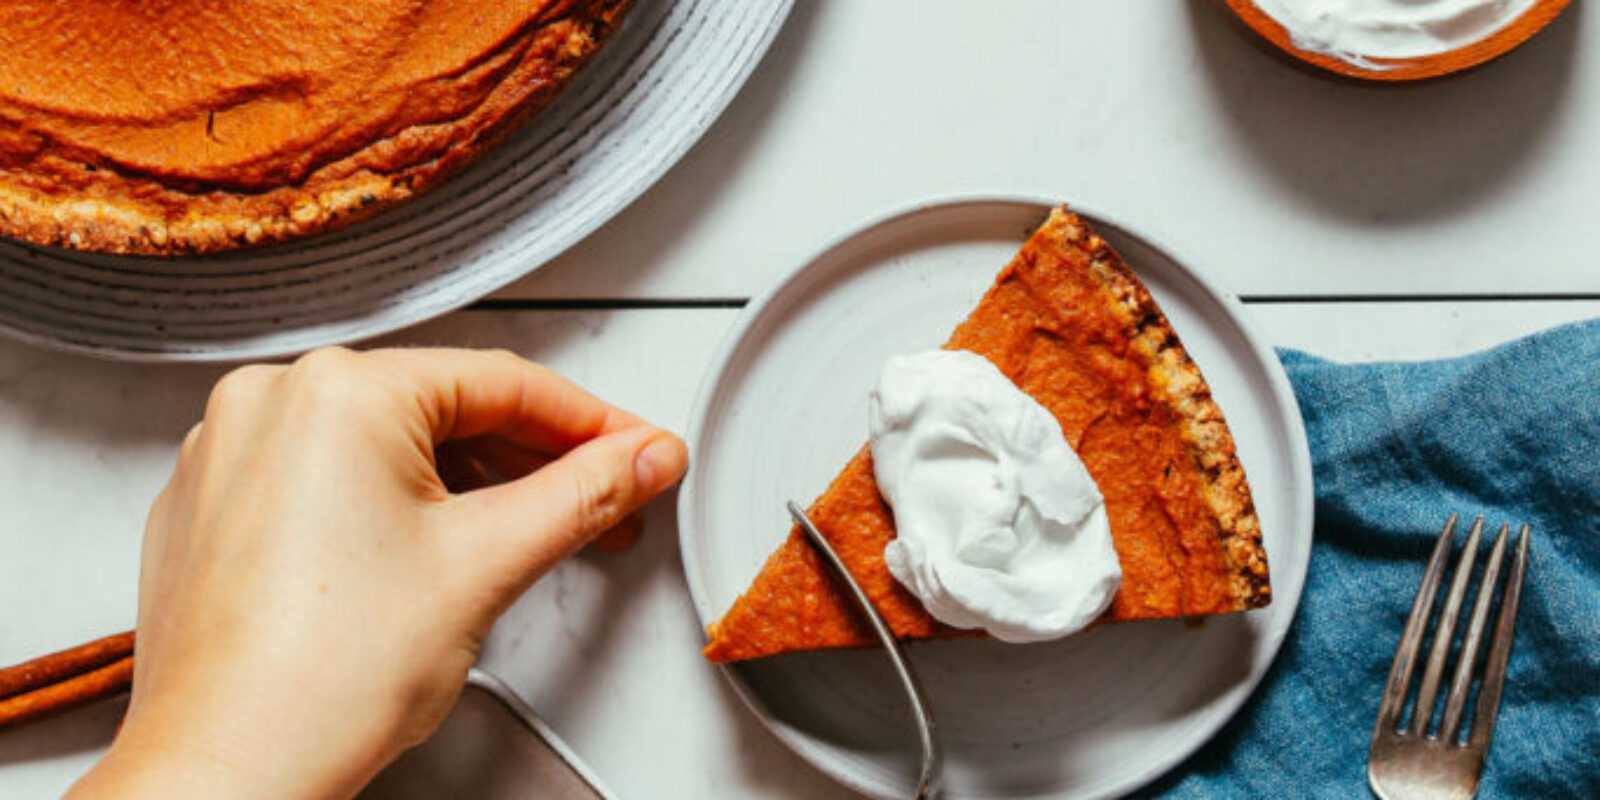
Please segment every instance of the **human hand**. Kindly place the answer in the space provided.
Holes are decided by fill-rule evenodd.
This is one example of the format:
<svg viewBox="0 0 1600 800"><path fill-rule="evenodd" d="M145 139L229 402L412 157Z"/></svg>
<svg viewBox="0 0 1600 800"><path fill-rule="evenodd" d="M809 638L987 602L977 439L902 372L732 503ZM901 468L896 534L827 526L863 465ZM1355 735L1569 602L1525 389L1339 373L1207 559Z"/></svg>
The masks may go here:
<svg viewBox="0 0 1600 800"><path fill-rule="evenodd" d="M550 567L678 480L687 463L681 440L605 403L549 371L506 353L441 350L383 350L359 354L331 348L305 356L290 366L249 366L228 374L213 391L202 423L185 438L173 476L150 510L142 555L137 657L132 700L123 726L108 755L68 797L342 798L352 796L387 762L431 733L448 713L494 619ZM521 476L498 485L481 473L467 483L484 487L455 495L441 478L435 449L456 472L463 464Z"/></svg>

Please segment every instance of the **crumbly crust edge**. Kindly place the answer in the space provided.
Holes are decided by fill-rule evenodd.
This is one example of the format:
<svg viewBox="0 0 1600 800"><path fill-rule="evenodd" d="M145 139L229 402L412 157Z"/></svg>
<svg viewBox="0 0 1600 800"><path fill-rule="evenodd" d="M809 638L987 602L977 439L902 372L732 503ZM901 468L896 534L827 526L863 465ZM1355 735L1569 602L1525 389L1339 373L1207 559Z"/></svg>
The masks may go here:
<svg viewBox="0 0 1600 800"><path fill-rule="evenodd" d="M1223 554L1230 573L1230 590L1238 611L1266 606L1271 600L1270 575L1259 522L1233 437L1206 381L1148 290L1105 239L1064 206L1055 209L1046 225L1052 234L1088 253L1094 274L1111 290L1127 328L1130 344L1148 359L1151 382L1164 389L1166 401L1182 422L1182 434L1194 447L1205 482L1205 500L1219 524Z"/></svg>

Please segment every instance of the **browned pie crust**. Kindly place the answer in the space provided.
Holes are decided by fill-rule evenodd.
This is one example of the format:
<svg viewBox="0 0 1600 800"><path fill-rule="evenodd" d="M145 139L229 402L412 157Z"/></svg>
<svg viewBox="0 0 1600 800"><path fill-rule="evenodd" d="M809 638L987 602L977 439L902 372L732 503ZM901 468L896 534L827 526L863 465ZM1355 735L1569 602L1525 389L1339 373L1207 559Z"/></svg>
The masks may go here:
<svg viewBox="0 0 1600 800"><path fill-rule="evenodd" d="M0 86L0 234L43 245L116 253L171 255L225 251L303 237L350 224L405 201L462 169L551 102L618 24L630 0L527 0L494 6L496 14L525 13L504 37L462 56L458 69L435 64L412 85L403 82L407 51L386 54L397 66L371 79L371 89L339 83L356 79L301 70L273 44L301 29L336 45L350 38L325 26L360 26L363 34L380 22L412 34L415 50L437 48L448 59L478 19L440 16L481 14L475 0L434 0L417 4L316 0L214 4L191 0L149 0L144 3L95 8L104 13L168 15L148 30L182 22L186 15L244 13L247 7L275 6L293 18L259 42L259 53L274 53L288 63L259 66L206 39L224 27L213 23L182 31L196 37L193 54L175 61L192 67L148 92L104 90L123 69L137 69L143 53L168 54L171 42L151 41L121 52L111 38L103 56L83 64L81 38L98 34L95 21L69 4L23 4L0 10L0 68L34 80L32 92ZM175 101L163 106L164 93L222 104L214 113ZM300 118L320 123L308 141L292 122ZM231 83L206 86L212 63ZM355 44L346 64L372 66ZM220 153L214 161L181 157L189 153ZM385 38L372 34L357 44L368 49ZM140 123L165 137L152 143ZM368 100L383 107L368 110L354 105ZM161 141L171 141L173 157L162 152ZM237 26L256 25L259 19L237 19ZM231 82L257 80L240 89ZM241 154L228 161L229 146Z"/></svg>
<svg viewBox="0 0 1600 800"><path fill-rule="evenodd" d="M1204 498L1218 527L1217 534L1228 569L1228 592L1235 611L1261 607L1270 603L1270 579L1259 522L1231 432L1204 379L1144 284L1130 271L1105 240L1063 209L1056 212L1042 231L1058 231L1067 241L1078 242L1090 253L1090 268L1111 290L1134 350L1141 352L1151 365L1149 371L1152 386L1162 388L1185 439L1191 442L1203 476Z"/></svg>
<svg viewBox="0 0 1600 800"><path fill-rule="evenodd" d="M1269 574L1259 523L1231 434L1204 380L1150 293L1105 241L1076 215L1061 207L1034 234L944 346L979 353L1053 414L1102 492L1124 579L1102 621L1199 616L1257 608L1270 602ZM876 639L800 531L794 529L726 614L709 628L708 660L726 662L805 650L870 645ZM869 448L862 448L807 511L899 639L917 639L972 635L937 623L889 573L883 559L883 547L895 534L892 512L877 491Z"/></svg>

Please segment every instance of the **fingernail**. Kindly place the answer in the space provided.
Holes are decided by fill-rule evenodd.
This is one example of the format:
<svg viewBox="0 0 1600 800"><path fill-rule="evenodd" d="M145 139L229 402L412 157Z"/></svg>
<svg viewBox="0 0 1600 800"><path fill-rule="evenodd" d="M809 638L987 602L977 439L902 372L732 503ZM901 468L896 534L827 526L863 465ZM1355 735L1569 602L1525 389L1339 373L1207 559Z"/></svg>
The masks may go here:
<svg viewBox="0 0 1600 800"><path fill-rule="evenodd" d="M636 457L635 465L636 481L639 487L648 492L658 491L679 477L679 467L681 460L680 445L676 438L668 435L658 437L640 451Z"/></svg>

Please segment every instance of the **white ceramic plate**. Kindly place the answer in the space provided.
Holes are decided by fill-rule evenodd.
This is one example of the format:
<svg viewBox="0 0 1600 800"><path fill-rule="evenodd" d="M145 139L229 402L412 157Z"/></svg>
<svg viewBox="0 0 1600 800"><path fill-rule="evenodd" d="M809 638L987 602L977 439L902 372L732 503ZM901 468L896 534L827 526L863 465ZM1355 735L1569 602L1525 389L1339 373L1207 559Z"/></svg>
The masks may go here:
<svg viewBox="0 0 1600 800"><path fill-rule="evenodd" d="M225 256L175 259L100 256L0 241L0 331L40 344L106 357L160 361L252 360L376 336L468 304L542 265L613 216L657 180L715 120L762 56L787 14L793 0L637 0L619 31L560 97L525 128L466 172L416 200L349 229L296 243Z"/></svg>
<svg viewBox="0 0 1600 800"><path fill-rule="evenodd" d="M1079 208L1149 286L1206 377L1230 424L1254 494L1272 570L1274 602L1264 610L1211 619L1198 629L1166 620L1108 626L1057 642L1023 646L973 640L914 644L909 650L930 696L948 752L944 783L947 798L1074 798L1114 796L1148 782L1198 748L1235 712L1263 675L1281 644L1297 605L1310 552L1313 508L1310 458L1296 402L1277 358L1248 324L1238 301L1124 225ZM866 396L886 356L939 346L1048 212L1049 204L1027 199L959 199L920 205L873 222L832 244L748 308L726 342L696 401L688 434L693 460L679 499L681 547L688 584L702 623L718 619L789 530L783 500L812 500L866 438ZM725 673L754 713L794 751L846 785L875 797L909 797L918 757L905 704L880 652L853 651L798 654L736 665Z"/></svg>

